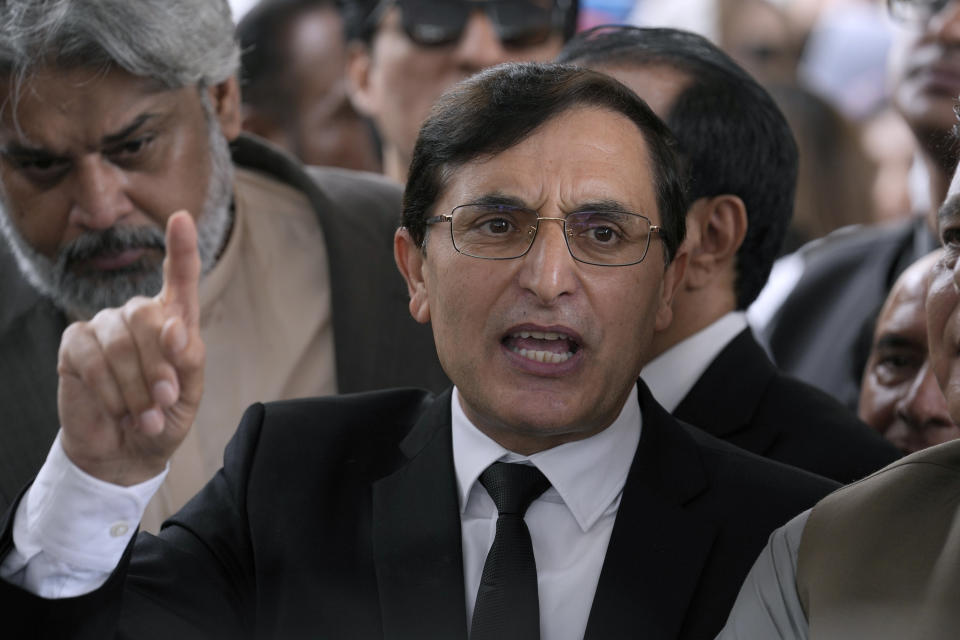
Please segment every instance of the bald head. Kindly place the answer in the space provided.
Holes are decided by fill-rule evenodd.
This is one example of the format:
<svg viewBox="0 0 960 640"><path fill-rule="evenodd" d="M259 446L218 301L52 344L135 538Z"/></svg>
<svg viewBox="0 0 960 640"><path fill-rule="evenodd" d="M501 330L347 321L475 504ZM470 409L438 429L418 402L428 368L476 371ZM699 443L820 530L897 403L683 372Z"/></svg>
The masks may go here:
<svg viewBox="0 0 960 640"><path fill-rule="evenodd" d="M941 257L942 249L920 259L903 272L892 288L878 317L870 354L863 376L858 413L861 418L905 453L916 451L960 436L960 430L951 419L943 393L937 384L929 359L927 321L925 306L931 269Z"/></svg>

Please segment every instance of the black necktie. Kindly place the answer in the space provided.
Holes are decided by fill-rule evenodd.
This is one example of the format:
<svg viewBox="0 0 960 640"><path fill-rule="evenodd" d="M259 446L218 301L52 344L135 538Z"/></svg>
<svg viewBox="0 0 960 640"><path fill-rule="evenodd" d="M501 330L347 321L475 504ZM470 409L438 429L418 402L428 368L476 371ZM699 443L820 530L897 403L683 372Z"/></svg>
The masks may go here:
<svg viewBox="0 0 960 640"><path fill-rule="evenodd" d="M530 504L551 485L545 476L532 465L498 463L487 468L480 477L480 481L486 489L496 505L499 515L496 525L496 534L484 565L472 622L471 640L533 640L539 638L539 608L536 566L529 532L523 517Z"/></svg>

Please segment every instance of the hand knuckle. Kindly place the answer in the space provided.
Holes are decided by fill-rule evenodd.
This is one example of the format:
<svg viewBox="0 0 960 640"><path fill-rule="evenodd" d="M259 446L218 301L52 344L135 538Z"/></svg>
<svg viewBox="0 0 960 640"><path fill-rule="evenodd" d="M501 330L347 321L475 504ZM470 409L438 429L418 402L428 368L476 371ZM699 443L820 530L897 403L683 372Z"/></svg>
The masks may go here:
<svg viewBox="0 0 960 640"><path fill-rule="evenodd" d="M107 358L114 361L130 357L133 351L133 343L129 334L125 332L115 331L110 333L102 343L102 349Z"/></svg>

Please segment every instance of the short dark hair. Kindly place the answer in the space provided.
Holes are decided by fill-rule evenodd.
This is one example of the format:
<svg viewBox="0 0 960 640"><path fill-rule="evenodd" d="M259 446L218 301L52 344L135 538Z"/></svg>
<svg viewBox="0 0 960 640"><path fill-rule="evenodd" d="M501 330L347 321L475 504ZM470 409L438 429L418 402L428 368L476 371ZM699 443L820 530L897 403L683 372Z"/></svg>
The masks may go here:
<svg viewBox="0 0 960 640"><path fill-rule="evenodd" d="M339 10L336 0L263 0L241 19L236 28L236 36L241 49L240 74L243 101L279 118L287 117L287 110L294 101L291 88L285 80L285 70L289 68L289 30L294 22L307 12L318 9Z"/></svg>
<svg viewBox="0 0 960 640"><path fill-rule="evenodd" d="M369 45L372 41L375 34L377 25L369 18L382 0L341 0L342 10L344 18L346 37L348 41L361 41ZM576 33L580 0L552 0L556 2L561 1L568 2L564 18L563 34L564 42L568 40Z"/></svg>
<svg viewBox="0 0 960 640"><path fill-rule="evenodd" d="M422 246L426 233L425 219L430 215L451 171L474 159L496 155L520 143L547 121L576 107L598 107L627 117L638 127L648 146L667 262L672 259L685 234L686 201L674 138L666 126L633 91L610 77L595 71L553 63L508 63L493 67L456 85L441 97L421 129L414 150L403 202L403 223L418 246Z"/></svg>
<svg viewBox="0 0 960 640"><path fill-rule="evenodd" d="M689 173L688 191L691 202L702 197L730 194L740 197L746 206L748 226L744 241L737 254L736 303L738 309L745 309L759 294L780 251L793 211L798 168L798 150L787 121L767 91L728 56L703 37L675 29L602 26L579 34L566 45L557 61L593 66L669 66L689 76L691 83L675 99L665 120L677 138Z"/></svg>

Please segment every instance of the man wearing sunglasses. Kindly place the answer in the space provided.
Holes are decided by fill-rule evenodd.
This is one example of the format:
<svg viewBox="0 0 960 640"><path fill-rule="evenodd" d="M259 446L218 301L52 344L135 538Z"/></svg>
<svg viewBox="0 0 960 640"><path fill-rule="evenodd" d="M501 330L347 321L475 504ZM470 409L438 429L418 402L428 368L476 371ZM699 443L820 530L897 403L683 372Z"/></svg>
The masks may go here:
<svg viewBox="0 0 960 640"><path fill-rule="evenodd" d="M914 212L910 221L891 227L846 229L806 246L796 254L802 261L802 275L781 305L758 322L762 340L768 343L775 362L788 373L833 395L851 409L856 409L866 350L858 349L860 330L881 306L898 275L912 263L936 248L936 211L942 202L959 154L952 133L955 122L953 110L960 92L960 3L955 0L888 0L889 11L897 26L891 57L892 101L914 133L923 164L929 176L929 207Z"/></svg>
<svg viewBox="0 0 960 640"><path fill-rule="evenodd" d="M576 28L579 0L347 0L344 5L344 17L349 41L348 66L349 91L355 108L372 119L381 137L384 174L405 183L416 134L435 100L451 85L489 66L508 61L543 61L552 59Z"/></svg>
<svg viewBox="0 0 960 640"><path fill-rule="evenodd" d="M168 232L176 259L169 262L163 297L114 310L89 324L74 325L63 346L62 438L22 503L0 542L0 598L7 621L42 624L40 636L82 638L136 637L301 638L545 640L636 638L698 640L718 633L753 558L774 528L830 491L835 483L747 453L673 419L636 380L653 335L671 322L670 302L684 267L684 196L671 133L636 95L604 74L573 67L526 63L499 66L474 76L441 98L418 137L404 199L403 225L394 236L394 256L408 286L410 312L418 322L430 323L441 364L456 386L436 396L413 388L252 406L225 455L224 469L158 536L137 535L116 525L135 522L137 495L163 480L163 461L188 428L197 398L203 348L195 328L196 260L188 217L172 217ZM97 414L113 388L95 373L105 365L124 374L115 380L123 388L151 385L155 374L181 391L161 398L165 422L155 431ZM152 355L143 362L93 338L117 314L133 318L130 329ZM76 521L95 520L90 539L76 534ZM57 507L50 500L75 491L82 495Z"/></svg>

